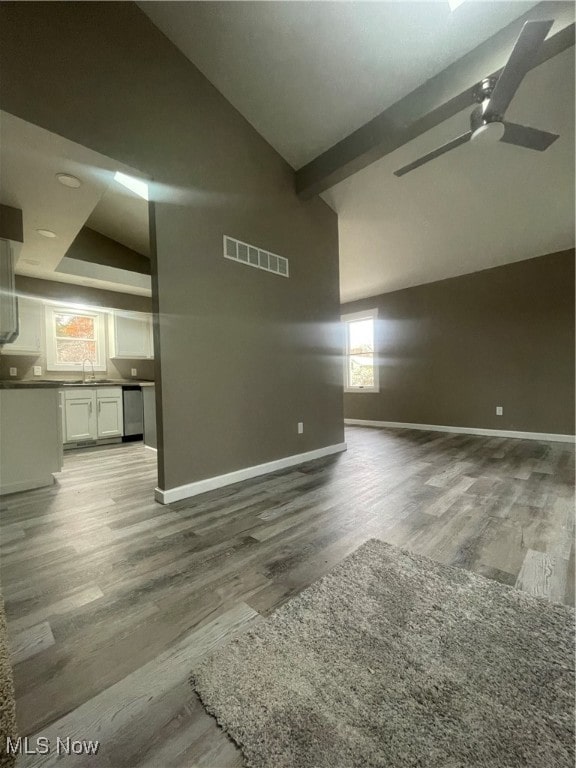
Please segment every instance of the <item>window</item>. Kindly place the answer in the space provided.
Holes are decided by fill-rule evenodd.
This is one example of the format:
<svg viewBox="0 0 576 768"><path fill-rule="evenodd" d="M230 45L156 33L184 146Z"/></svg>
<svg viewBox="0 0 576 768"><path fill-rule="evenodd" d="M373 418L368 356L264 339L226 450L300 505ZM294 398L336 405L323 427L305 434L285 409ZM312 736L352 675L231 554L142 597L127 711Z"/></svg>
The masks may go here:
<svg viewBox="0 0 576 768"><path fill-rule="evenodd" d="M375 354L375 331L377 315L377 309L341 316L345 329L345 391L352 392L379 392L378 364Z"/></svg>
<svg viewBox="0 0 576 768"><path fill-rule="evenodd" d="M60 371L82 371L84 361L90 361L91 365L86 364L88 370L105 371L106 367L104 313L86 308L62 305L46 305L47 370Z"/></svg>

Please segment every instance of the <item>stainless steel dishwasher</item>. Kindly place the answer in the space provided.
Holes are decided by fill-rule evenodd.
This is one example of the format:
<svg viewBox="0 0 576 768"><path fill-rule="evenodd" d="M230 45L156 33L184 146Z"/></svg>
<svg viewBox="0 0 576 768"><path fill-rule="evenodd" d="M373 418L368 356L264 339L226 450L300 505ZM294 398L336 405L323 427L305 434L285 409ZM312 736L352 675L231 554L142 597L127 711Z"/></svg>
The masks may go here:
<svg viewBox="0 0 576 768"><path fill-rule="evenodd" d="M123 386L123 408L124 430L124 441L143 439L143 407L142 392L140 387L135 385Z"/></svg>

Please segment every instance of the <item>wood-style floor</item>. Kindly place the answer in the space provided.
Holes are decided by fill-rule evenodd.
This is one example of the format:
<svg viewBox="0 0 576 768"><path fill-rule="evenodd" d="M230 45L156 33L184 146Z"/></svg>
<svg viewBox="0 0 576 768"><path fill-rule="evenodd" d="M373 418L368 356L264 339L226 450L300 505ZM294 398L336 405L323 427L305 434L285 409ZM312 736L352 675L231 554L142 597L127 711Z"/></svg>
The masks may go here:
<svg viewBox="0 0 576 768"><path fill-rule="evenodd" d="M64 470L53 487L4 497L0 512L1 578L13 650L18 716L21 734L100 740L97 758L69 757L70 766L222 767L242 765L241 755L196 701L187 680L193 662L235 632L251 626L284 601L314 581L372 536L558 602L574 603L574 453L572 445L418 431L348 428L349 452L165 507L154 502L155 456L138 443L66 453ZM52 765L53 755L22 757L19 766Z"/></svg>

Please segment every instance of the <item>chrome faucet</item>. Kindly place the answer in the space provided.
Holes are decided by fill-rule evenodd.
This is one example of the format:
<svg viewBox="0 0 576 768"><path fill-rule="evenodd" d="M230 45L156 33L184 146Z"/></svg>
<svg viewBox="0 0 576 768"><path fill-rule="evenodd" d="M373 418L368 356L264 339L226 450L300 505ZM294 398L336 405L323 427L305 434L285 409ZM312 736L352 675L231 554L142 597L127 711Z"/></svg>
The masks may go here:
<svg viewBox="0 0 576 768"><path fill-rule="evenodd" d="M85 363L89 363L92 369L91 381L94 382L96 378L92 361L88 359L84 359L82 363L83 384L84 383L86 383L86 376Z"/></svg>

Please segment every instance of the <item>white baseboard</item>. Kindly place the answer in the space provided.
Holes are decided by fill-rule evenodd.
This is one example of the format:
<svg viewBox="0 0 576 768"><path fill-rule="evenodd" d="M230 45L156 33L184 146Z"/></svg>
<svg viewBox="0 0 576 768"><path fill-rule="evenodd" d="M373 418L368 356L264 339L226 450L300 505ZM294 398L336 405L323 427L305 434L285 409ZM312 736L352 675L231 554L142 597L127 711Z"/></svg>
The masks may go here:
<svg viewBox="0 0 576 768"><path fill-rule="evenodd" d="M155 498L159 503L167 504L256 477L294 466L343 451L347 449L346 443L339 443L303 453L292 455L284 458L245 468L228 473L169 489L163 490L159 488L155 488Z"/></svg>
<svg viewBox="0 0 576 768"><path fill-rule="evenodd" d="M547 441L572 443L576 439L575 435L517 431L480 428L435 425L354 419L344 419L345 425L353 425L382 428L424 430L485 436Z"/></svg>
<svg viewBox="0 0 576 768"><path fill-rule="evenodd" d="M152 452L157 453L157 448L155 447L150 446L146 444L144 444L144 448L147 450Z"/></svg>

